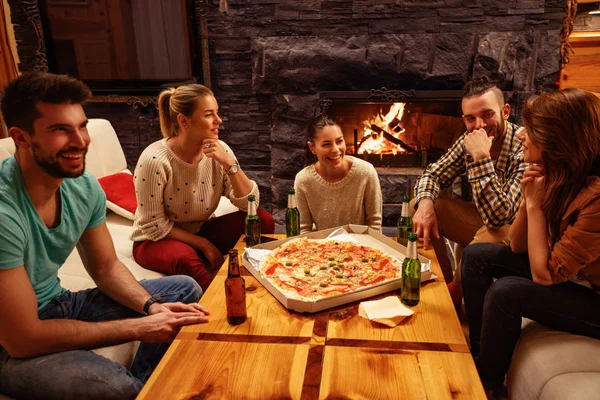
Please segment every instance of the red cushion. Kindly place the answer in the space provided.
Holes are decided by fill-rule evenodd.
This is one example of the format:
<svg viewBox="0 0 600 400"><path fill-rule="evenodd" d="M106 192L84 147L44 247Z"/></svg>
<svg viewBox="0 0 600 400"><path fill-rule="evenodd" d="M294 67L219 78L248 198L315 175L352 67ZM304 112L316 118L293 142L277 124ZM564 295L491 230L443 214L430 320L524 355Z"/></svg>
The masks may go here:
<svg viewBox="0 0 600 400"><path fill-rule="evenodd" d="M137 206L137 202L134 183L133 179L133 175L124 172L121 172L98 179L100 184L106 194L107 200L132 213L135 213Z"/></svg>

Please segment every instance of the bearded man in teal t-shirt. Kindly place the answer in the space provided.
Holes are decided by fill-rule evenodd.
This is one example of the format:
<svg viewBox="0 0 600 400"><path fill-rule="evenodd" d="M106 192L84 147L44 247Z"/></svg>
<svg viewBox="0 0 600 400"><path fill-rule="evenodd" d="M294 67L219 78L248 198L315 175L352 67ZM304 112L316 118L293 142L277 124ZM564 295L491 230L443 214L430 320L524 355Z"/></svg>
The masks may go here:
<svg viewBox="0 0 600 400"><path fill-rule="evenodd" d="M16 147L15 156L4 160L0 165L0 321L0 392L16 398L38 399L90 399L135 398L182 325L207 321L207 311L197 303L202 290L190 277L176 276L138 282L117 258L105 221L105 196L96 179L85 171L85 156L90 140L86 127L88 121L81 105L92 95L87 86L73 78L45 73L30 73L19 76L5 88L0 109ZM58 271L75 246L97 288L74 292L61 288ZM142 341L131 370L87 350L133 340Z"/></svg>

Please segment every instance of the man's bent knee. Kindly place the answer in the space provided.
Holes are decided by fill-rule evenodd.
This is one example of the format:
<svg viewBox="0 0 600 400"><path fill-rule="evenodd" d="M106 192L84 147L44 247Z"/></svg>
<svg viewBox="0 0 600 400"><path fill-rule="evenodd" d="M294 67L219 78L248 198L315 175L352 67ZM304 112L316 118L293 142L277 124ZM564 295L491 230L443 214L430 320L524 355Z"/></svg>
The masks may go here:
<svg viewBox="0 0 600 400"><path fill-rule="evenodd" d="M498 243L506 245L510 244L509 243L509 239L510 223L497 229L491 229L486 226L482 226L476 233L471 243L471 244L480 243Z"/></svg>
<svg viewBox="0 0 600 400"><path fill-rule="evenodd" d="M6 362L2 369L2 393L15 398L43 399L134 399L143 386L142 382L132 376L127 369L120 364L95 354L90 351L78 350L57 353L25 360L11 359Z"/></svg>

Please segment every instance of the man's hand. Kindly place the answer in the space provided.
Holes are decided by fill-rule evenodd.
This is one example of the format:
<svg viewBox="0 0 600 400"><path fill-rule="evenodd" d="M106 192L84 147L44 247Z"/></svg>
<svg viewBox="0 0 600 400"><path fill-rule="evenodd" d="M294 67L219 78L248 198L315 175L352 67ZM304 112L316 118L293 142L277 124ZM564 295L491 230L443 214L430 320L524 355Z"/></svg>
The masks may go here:
<svg viewBox="0 0 600 400"><path fill-rule="evenodd" d="M208 322L207 316L201 312L178 312L166 311L164 312L158 312L152 315L145 317L130 320L135 326L137 340L148 343L167 343L172 342L182 327L188 325Z"/></svg>
<svg viewBox="0 0 600 400"><path fill-rule="evenodd" d="M488 137L487 132L483 129L475 129L467 135L463 142L465 150L473 157L474 161L477 161L485 158L490 157L490 152L492 145L494 137Z"/></svg>
<svg viewBox="0 0 600 400"><path fill-rule="evenodd" d="M169 303L162 303L154 302L150 307L148 311L149 315L152 315L161 312L193 312L208 315L210 314L208 310L204 307L197 303L187 304L179 302Z"/></svg>
<svg viewBox="0 0 600 400"><path fill-rule="evenodd" d="M423 199L419 201L417 210L413 217L413 231L417 233L417 236L423 238L423 245L424 249L430 249L430 234L433 234L436 238L440 238L437 219L435 212L433 201L430 199Z"/></svg>

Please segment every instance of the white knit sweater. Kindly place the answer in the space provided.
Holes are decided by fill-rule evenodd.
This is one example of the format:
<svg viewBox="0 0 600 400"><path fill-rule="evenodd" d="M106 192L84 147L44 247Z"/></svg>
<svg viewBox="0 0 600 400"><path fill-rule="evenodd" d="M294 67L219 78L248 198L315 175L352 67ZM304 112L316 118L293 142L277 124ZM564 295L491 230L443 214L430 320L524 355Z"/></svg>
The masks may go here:
<svg viewBox="0 0 600 400"><path fill-rule="evenodd" d="M251 194L255 195L258 207L259 192L255 181L250 193L242 197L235 197L230 181L221 164L215 160L205 156L196 164L190 164L180 159L167 145L165 138L148 146L141 155L135 169L134 178L138 207L135 214L134 229L130 237L134 241L152 240L157 241L164 238L175 226L194 234L200 230L202 223L211 217L219 204L220 197L224 195L230 199L233 204L243 210L247 210L247 196ZM235 156L227 144L220 141L225 150Z"/></svg>
<svg viewBox="0 0 600 400"><path fill-rule="evenodd" d="M344 156L352 159L352 165L347 175L340 181L333 183L325 181L316 171L314 164L306 167L297 174L294 183L300 218L301 234L312 230L314 222L317 231L347 224L354 224L367 225L374 229L381 230L382 220L382 195L378 176L376 170L370 163L351 156Z"/></svg>

